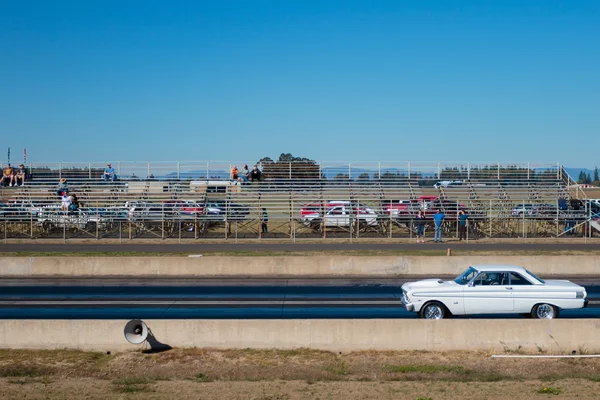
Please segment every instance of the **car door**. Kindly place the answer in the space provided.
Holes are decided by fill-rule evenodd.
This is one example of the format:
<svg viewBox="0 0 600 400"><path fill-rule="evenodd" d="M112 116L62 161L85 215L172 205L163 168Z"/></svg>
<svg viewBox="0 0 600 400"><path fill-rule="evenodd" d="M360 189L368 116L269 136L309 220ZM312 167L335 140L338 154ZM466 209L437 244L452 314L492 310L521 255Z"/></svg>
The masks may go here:
<svg viewBox="0 0 600 400"><path fill-rule="evenodd" d="M486 271L481 273L466 286L463 291L465 314L509 313L514 311L514 302L512 288L509 283L509 277L507 272L496 272Z"/></svg>
<svg viewBox="0 0 600 400"><path fill-rule="evenodd" d="M510 283L512 288L514 301L515 312L520 313L529 313L537 301L539 297L544 295L544 291L537 285L535 285L517 272L512 272L510 275L511 282Z"/></svg>
<svg viewBox="0 0 600 400"><path fill-rule="evenodd" d="M349 226L349 217L346 212L344 206L338 206L332 208L327 212L326 219L326 226L335 227Z"/></svg>

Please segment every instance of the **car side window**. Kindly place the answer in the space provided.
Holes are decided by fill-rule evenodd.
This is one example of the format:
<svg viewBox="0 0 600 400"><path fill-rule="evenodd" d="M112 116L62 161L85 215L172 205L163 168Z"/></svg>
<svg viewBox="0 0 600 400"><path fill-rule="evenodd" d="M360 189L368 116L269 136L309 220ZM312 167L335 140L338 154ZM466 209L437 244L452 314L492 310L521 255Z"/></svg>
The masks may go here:
<svg viewBox="0 0 600 400"><path fill-rule="evenodd" d="M504 285L508 285L509 283L508 277L508 273L496 272L483 272L478 275L473 284L473 286L487 286Z"/></svg>
<svg viewBox="0 0 600 400"><path fill-rule="evenodd" d="M331 215L342 215L343 213L343 209L340 207L335 207L337 208L333 208L330 212Z"/></svg>
<svg viewBox="0 0 600 400"><path fill-rule="evenodd" d="M517 273L513 272L512 272L510 277L511 279L511 285L532 285L532 283L527 280Z"/></svg>

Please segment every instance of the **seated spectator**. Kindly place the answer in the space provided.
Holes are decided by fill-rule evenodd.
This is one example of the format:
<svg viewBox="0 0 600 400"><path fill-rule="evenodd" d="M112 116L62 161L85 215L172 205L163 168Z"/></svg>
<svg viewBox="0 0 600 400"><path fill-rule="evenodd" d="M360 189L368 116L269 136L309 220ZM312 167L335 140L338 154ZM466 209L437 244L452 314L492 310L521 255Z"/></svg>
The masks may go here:
<svg viewBox="0 0 600 400"><path fill-rule="evenodd" d="M239 171L236 165L235 164L231 170L230 175L230 179L233 181L237 181L239 176Z"/></svg>
<svg viewBox="0 0 600 400"><path fill-rule="evenodd" d="M68 195L68 193L63 191L61 194L61 210L65 212L68 212L71 204L72 202L71 196Z"/></svg>
<svg viewBox="0 0 600 400"><path fill-rule="evenodd" d="M78 211L80 206L80 203L76 195L74 194L73 193L70 197L70 204L68 205L68 209L69 213L72 213Z"/></svg>
<svg viewBox="0 0 600 400"><path fill-rule="evenodd" d="M59 181L59 183L58 188L56 192L57 196L62 196L63 192L66 193L68 193L68 184L66 178L61 178Z"/></svg>
<svg viewBox="0 0 600 400"><path fill-rule="evenodd" d="M113 182L117 180L117 176L116 171L112 167L110 163L108 163L107 166L104 171L103 176L103 180L106 181L113 181Z"/></svg>
<svg viewBox="0 0 600 400"><path fill-rule="evenodd" d="M15 186L19 186L19 181L21 182L21 186L23 186L25 182L27 174L25 168L23 164L21 164L20 163L19 168L16 172L15 179Z"/></svg>
<svg viewBox="0 0 600 400"><path fill-rule="evenodd" d="M257 165L254 165L252 170L249 175L249 180L253 182L258 181L261 179L261 172L257 167Z"/></svg>
<svg viewBox="0 0 600 400"><path fill-rule="evenodd" d="M247 165L244 165L243 171L242 172L240 176L241 180L241 182L246 183L249 181L250 177L250 172Z"/></svg>
<svg viewBox="0 0 600 400"><path fill-rule="evenodd" d="M6 186L5 180L6 181L8 181L9 186L13 186L14 181L15 177L14 174L14 170L11 166L11 164L7 164L7 167L4 169L2 178L0 180L0 185Z"/></svg>

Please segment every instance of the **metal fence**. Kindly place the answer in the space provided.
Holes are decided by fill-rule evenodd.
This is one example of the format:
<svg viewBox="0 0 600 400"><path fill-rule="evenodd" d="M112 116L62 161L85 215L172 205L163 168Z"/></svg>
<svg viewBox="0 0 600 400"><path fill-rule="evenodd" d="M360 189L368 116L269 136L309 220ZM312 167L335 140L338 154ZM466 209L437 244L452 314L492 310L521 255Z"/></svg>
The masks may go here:
<svg viewBox="0 0 600 400"><path fill-rule="evenodd" d="M415 204L401 211L394 210L394 202L376 202L372 198L327 202L299 200L291 196L286 199L262 200L258 197L245 203L238 203L227 200L219 203L192 204L174 203L153 204L141 201L124 207L87 206L73 212L64 211L57 206L22 208L18 213L8 214L8 210L0 224L0 238L8 239L118 239L122 241L145 238L189 241L207 239L286 239L292 241L299 239L359 238L413 238L415 234L415 215L418 210L424 211L426 218L425 236L433 236L433 205ZM458 200L446 206L443 232L446 238L457 238L459 230L456 210L463 209L469 214L467 233L469 240L485 238L534 238L568 236L579 237L590 237L599 230L600 204L582 200L579 209L563 209L557 202L541 204L492 200L469 205L469 199Z"/></svg>

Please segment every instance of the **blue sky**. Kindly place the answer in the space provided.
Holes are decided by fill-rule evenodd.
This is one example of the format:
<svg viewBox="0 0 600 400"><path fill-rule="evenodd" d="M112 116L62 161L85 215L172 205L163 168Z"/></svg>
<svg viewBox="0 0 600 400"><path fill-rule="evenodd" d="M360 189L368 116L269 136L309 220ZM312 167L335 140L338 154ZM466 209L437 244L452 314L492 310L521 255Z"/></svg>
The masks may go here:
<svg viewBox="0 0 600 400"><path fill-rule="evenodd" d="M26 146L29 161L180 160L222 160L251 163L266 155L276 159L282 151L318 160L508 161L559 162L573 167L592 167L600 162L596 153L600 140L600 1L534 1L463 1L221 0L217 1L5 0L0 2L0 124L4 147L11 147L13 160L19 160ZM6 150L0 150L0 159L6 160Z"/></svg>

